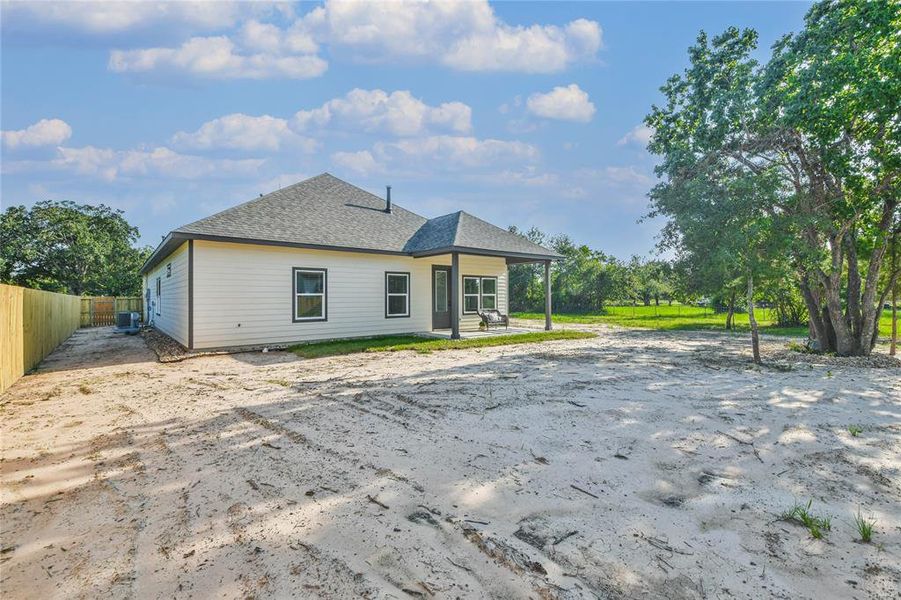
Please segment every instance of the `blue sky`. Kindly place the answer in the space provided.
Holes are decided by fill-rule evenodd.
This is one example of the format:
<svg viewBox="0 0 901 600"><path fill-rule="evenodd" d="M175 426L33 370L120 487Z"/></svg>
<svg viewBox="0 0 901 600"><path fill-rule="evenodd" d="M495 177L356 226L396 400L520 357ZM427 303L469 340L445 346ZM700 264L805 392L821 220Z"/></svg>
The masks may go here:
<svg viewBox="0 0 901 600"><path fill-rule="evenodd" d="M436 3L411 5L347 3L6 3L2 3L2 197L2 207L49 199L106 204L123 210L150 246L173 228L325 170L380 195L391 183L395 202L429 217L462 209L502 226L539 227L623 258L651 253L660 222L637 222L647 209L646 193L653 184L654 158L643 149L648 132L640 125L667 77L686 68L686 51L701 29L714 34L732 25L759 31L761 60L778 37L801 28L807 3Z"/></svg>

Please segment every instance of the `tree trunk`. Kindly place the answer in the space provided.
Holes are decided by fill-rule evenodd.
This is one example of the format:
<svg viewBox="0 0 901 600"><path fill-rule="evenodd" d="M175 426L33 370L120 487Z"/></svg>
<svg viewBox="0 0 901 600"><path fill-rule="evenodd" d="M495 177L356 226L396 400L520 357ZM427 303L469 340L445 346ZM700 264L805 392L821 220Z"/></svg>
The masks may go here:
<svg viewBox="0 0 901 600"><path fill-rule="evenodd" d="M892 322L891 335L890 356L896 356L897 334L897 305L898 301L897 294L897 283L893 286L892 295Z"/></svg>
<svg viewBox="0 0 901 600"><path fill-rule="evenodd" d="M897 334L897 298L898 286L897 279L889 280L892 287L891 298L892 296L892 324L890 350L889 355L896 356ZM893 229L892 240L891 267L891 275L895 276L897 265L897 236L898 228ZM881 316L881 306L879 313Z"/></svg>
<svg viewBox="0 0 901 600"><path fill-rule="evenodd" d="M810 284L806 275L802 276L800 286L804 302L808 312L808 316L809 334L811 339L817 342L820 351L829 351L834 350L834 346L830 341L827 329L826 324L820 311L820 303L818 295Z"/></svg>
<svg viewBox="0 0 901 600"><path fill-rule="evenodd" d="M857 236L851 231L845 238L847 260L848 264L846 295L846 315L845 320L851 331L851 335L858 338L863 330L863 316L861 308L861 279L856 247Z"/></svg>
<svg viewBox="0 0 901 600"><path fill-rule="evenodd" d="M748 278L747 296L748 308L748 313L751 332L751 336L753 359L755 364L761 364L759 345L759 336L758 327L754 312L754 292L753 275L749 273Z"/></svg>
<svg viewBox="0 0 901 600"><path fill-rule="evenodd" d="M735 297L736 293L733 289L730 294L726 319L726 324L725 329L731 331L733 328L733 322L735 306Z"/></svg>

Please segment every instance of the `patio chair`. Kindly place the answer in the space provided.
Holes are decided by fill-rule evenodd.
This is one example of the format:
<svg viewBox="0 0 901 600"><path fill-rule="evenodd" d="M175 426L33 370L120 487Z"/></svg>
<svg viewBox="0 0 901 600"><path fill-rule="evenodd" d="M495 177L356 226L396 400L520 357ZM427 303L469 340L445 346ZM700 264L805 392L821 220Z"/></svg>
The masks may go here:
<svg viewBox="0 0 901 600"><path fill-rule="evenodd" d="M497 310L492 309L488 310L483 310L478 312L482 322L485 326L486 330L490 329L492 326L497 327L503 325L507 330L509 327L509 317Z"/></svg>

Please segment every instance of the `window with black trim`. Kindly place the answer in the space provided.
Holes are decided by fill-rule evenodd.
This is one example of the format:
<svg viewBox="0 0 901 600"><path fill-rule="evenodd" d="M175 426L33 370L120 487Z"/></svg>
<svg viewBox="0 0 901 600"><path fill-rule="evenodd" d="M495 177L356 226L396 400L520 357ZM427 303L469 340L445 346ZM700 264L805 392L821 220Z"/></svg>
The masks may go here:
<svg viewBox="0 0 901 600"><path fill-rule="evenodd" d="M156 277L155 302L155 313L157 316L161 315L161 277Z"/></svg>
<svg viewBox="0 0 901 600"><path fill-rule="evenodd" d="M166 277L169 278L171 277L172 271L172 267L171 263L168 263L166 267Z"/></svg>
<svg viewBox="0 0 901 600"><path fill-rule="evenodd" d="M475 314L480 310L490 310L497 309L497 277L469 276L463 276L463 314Z"/></svg>
<svg viewBox="0 0 901 600"><path fill-rule="evenodd" d="M386 318L410 317L410 274L405 272L385 272L385 284L386 296L385 300L386 312Z"/></svg>
<svg viewBox="0 0 901 600"><path fill-rule="evenodd" d="M481 284L481 278L475 277L463 276L463 314L475 314L479 309L479 299Z"/></svg>
<svg viewBox="0 0 901 600"><path fill-rule="evenodd" d="M304 321L320 321L327 320L327 270L315 268L293 268L293 304L294 308L293 321L297 322Z"/></svg>

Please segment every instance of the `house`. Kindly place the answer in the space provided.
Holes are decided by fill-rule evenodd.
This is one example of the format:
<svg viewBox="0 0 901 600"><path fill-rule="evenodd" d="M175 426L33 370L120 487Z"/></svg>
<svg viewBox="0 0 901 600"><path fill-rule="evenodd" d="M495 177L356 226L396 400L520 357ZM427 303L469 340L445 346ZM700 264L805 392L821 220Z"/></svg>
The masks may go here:
<svg viewBox="0 0 901 600"><path fill-rule="evenodd" d="M326 173L170 231L141 268L146 296L144 320L190 349L287 344L313 340L449 330L451 338L459 338L461 330L478 329L480 308L508 312L508 263L542 262L545 266L546 328L551 329L549 263L561 257L557 253L461 211L429 220L390 202L390 186L383 199Z"/></svg>

